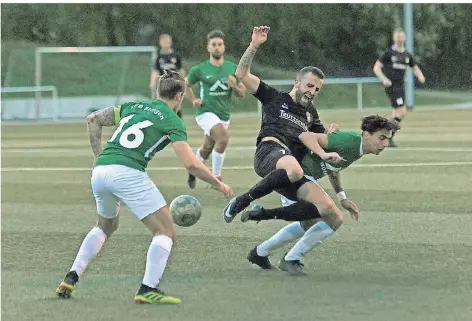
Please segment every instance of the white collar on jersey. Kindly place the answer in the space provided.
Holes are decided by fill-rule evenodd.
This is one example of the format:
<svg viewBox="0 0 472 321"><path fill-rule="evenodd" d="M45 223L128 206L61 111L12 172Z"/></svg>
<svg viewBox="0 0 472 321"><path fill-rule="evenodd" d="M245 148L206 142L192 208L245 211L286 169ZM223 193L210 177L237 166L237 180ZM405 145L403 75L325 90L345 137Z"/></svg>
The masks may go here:
<svg viewBox="0 0 472 321"><path fill-rule="evenodd" d="M362 138L361 140L360 147L359 156L363 156L363 149Z"/></svg>
<svg viewBox="0 0 472 321"><path fill-rule="evenodd" d="M405 47L401 52L397 50L399 48L395 45L396 44L392 45L391 49L396 51L400 53L406 52L405 51Z"/></svg>

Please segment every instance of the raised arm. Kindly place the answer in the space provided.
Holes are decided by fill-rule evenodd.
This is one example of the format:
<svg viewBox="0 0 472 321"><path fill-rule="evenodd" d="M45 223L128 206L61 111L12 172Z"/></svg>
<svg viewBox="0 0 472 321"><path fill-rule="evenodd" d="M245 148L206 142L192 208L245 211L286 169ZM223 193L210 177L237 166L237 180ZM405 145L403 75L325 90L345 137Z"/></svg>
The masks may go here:
<svg viewBox="0 0 472 321"><path fill-rule="evenodd" d="M271 27L263 26L259 27L254 27L252 35L252 39L250 44L244 53L240 60L235 73L236 77L240 80L251 94L256 93L260 83L260 79L252 74L251 75L250 68L254 57L259 46L264 43L267 39L267 34Z"/></svg>
<svg viewBox="0 0 472 321"><path fill-rule="evenodd" d="M114 126L116 123L115 113L118 112L119 114L119 107L115 107L111 106L94 112L90 114L86 117L87 122L87 126L90 144L95 157L98 157L102 150L101 139L103 126Z"/></svg>

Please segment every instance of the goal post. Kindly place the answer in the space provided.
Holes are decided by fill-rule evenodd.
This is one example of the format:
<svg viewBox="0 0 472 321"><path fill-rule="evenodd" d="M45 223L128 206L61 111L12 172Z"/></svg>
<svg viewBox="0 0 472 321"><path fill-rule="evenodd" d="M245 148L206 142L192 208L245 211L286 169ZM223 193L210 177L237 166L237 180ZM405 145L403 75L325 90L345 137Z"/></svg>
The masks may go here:
<svg viewBox="0 0 472 321"><path fill-rule="evenodd" d="M37 93L47 92L51 92L51 102L50 102L52 109L52 118L54 122L58 121L60 117L58 95L58 91L57 87L53 86L25 86L21 87L1 87L0 91L2 95L1 119L4 120L6 115L13 116L9 114L12 114L20 118L19 114L21 114L20 110L25 110L24 119L32 119L39 120L41 117L38 106L39 107L42 105L40 100L39 102L37 98ZM30 115L29 109L32 104L27 101L34 102L31 100L22 98L21 101L10 101L6 99L4 94L8 94L9 93L36 93L35 101L36 101L34 113L31 114L35 115L31 118L27 117ZM10 106L15 111L12 113L10 113L9 109Z"/></svg>
<svg viewBox="0 0 472 321"><path fill-rule="evenodd" d="M43 79L42 65L43 55L46 54L71 53L151 53L150 71L152 70L152 66L158 55L157 47L152 46L103 46L99 47L38 47L35 51L35 73L34 77L35 81L35 86L38 87L42 86L42 77ZM40 112L39 103L41 96L41 90L36 92L37 109L36 111L38 117Z"/></svg>

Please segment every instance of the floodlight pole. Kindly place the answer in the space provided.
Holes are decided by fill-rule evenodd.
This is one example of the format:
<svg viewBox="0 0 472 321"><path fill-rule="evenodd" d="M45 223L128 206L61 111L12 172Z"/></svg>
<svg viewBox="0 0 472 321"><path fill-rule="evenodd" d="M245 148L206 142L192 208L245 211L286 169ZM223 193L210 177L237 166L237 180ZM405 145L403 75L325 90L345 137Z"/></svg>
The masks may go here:
<svg viewBox="0 0 472 321"><path fill-rule="evenodd" d="M38 89L41 85L41 68L41 53L38 49L35 52L35 85ZM36 111L35 109L36 120L39 120L40 113L41 95L41 91L37 90L35 94L36 102Z"/></svg>
<svg viewBox="0 0 472 321"><path fill-rule="evenodd" d="M413 54L414 54L414 36L413 13L413 4L410 2L404 4L404 25L406 37L406 50ZM406 75L406 105L408 109L413 109L415 102L415 97L414 93L415 89L413 73L411 68L407 68Z"/></svg>

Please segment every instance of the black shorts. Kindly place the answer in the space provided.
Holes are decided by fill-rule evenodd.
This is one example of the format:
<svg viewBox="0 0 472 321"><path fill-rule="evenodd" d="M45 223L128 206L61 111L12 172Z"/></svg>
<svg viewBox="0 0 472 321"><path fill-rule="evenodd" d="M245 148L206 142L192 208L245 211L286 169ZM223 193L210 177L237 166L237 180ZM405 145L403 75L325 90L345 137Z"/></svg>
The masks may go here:
<svg viewBox="0 0 472 321"><path fill-rule="evenodd" d="M254 167L255 171L260 177L264 177L276 168L277 161L281 158L288 155L293 155L290 151L277 143L272 141L265 141L258 144L254 158Z"/></svg>
<svg viewBox="0 0 472 321"><path fill-rule="evenodd" d="M392 86L390 87L386 87L385 90L393 108L397 108L405 106L405 94L404 87L400 87Z"/></svg>

